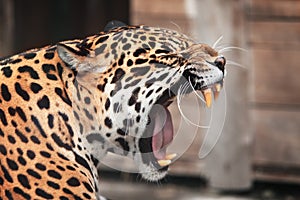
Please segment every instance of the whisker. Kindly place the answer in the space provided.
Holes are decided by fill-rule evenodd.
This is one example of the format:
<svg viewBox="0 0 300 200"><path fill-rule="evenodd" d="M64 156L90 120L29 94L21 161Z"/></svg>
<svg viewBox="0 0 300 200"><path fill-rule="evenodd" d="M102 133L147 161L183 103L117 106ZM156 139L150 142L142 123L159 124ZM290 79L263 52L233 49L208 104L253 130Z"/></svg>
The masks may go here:
<svg viewBox="0 0 300 200"><path fill-rule="evenodd" d="M121 104L119 103L117 108L116 109L116 113L120 112L121 108Z"/></svg>
<svg viewBox="0 0 300 200"><path fill-rule="evenodd" d="M212 46L213 49L215 49L219 42L223 39L223 35L221 35Z"/></svg>
<svg viewBox="0 0 300 200"><path fill-rule="evenodd" d="M200 96L196 90L194 88L191 83L190 77L189 76L189 81L190 85L192 88L195 95L204 103L205 103L205 102L204 98ZM195 84L196 84L196 83L195 82Z"/></svg>
<svg viewBox="0 0 300 200"><path fill-rule="evenodd" d="M244 52L248 52L248 50L240 47L232 46L228 46L230 47L225 47L221 49L217 52L222 53L232 50L239 50Z"/></svg>
<svg viewBox="0 0 300 200"><path fill-rule="evenodd" d="M208 126L203 126L196 124L190 120L184 115L182 110L180 106L180 102L178 99L177 103L178 107L180 113L184 119L184 120L190 124L199 128L203 128L206 129L210 127Z"/></svg>
<svg viewBox="0 0 300 200"><path fill-rule="evenodd" d="M222 49L228 46L224 45L218 45L220 46L216 46L214 49L218 52Z"/></svg>
<svg viewBox="0 0 300 200"><path fill-rule="evenodd" d="M178 30L179 32L183 32L181 27L176 23L174 21L170 21L170 23L174 25Z"/></svg>
<svg viewBox="0 0 300 200"><path fill-rule="evenodd" d="M199 128L204 128L206 129L210 127L208 126L203 126L196 124L187 118L184 114L182 110L180 105L181 101L181 100L180 96L182 95L178 95L177 98L177 104L179 111L181 115L187 123L188 123ZM185 85L187 85L186 82L184 86L187 90L188 87ZM181 93L181 86L179 89L179 93Z"/></svg>
<svg viewBox="0 0 300 200"><path fill-rule="evenodd" d="M229 61L231 60L227 61L226 65L230 65L242 68L243 69L247 70L249 69L245 66L241 64L237 63L233 61Z"/></svg>
<svg viewBox="0 0 300 200"><path fill-rule="evenodd" d="M171 90L170 89L168 90L169 96L171 96Z"/></svg>
<svg viewBox="0 0 300 200"><path fill-rule="evenodd" d="M136 182L142 182L143 179L141 174L139 172L136 177Z"/></svg>
<svg viewBox="0 0 300 200"><path fill-rule="evenodd" d="M218 131L217 136L214 140L214 141L209 150L210 151L208 151L203 155L200 154L200 152L201 152L204 145L203 144L209 139L206 139L210 136L207 133L205 134L202 145L200 148L199 153L198 155L200 159L203 159L210 154L219 140L221 135L222 131ZM227 110L226 108L228 107L225 106L224 109L225 116L224 117L222 121L222 126L221 130L223 130L224 125L225 121L225 118ZM225 88L226 89L224 86L223 91L224 89L225 99L224 97L225 101L225 105L226 105L226 94ZM211 114L210 123L211 125L212 120L212 116Z"/></svg>
<svg viewBox="0 0 300 200"><path fill-rule="evenodd" d="M158 188L162 187L162 183L159 179L158 181L157 179L156 184Z"/></svg>
<svg viewBox="0 0 300 200"><path fill-rule="evenodd" d="M186 83L185 83L182 88L184 88L182 90L182 94L178 95L180 96L180 102L183 97L185 92L188 88L188 84Z"/></svg>
<svg viewBox="0 0 300 200"><path fill-rule="evenodd" d="M126 122L125 133L130 133L130 128L129 123L130 125L130 119L126 119Z"/></svg>

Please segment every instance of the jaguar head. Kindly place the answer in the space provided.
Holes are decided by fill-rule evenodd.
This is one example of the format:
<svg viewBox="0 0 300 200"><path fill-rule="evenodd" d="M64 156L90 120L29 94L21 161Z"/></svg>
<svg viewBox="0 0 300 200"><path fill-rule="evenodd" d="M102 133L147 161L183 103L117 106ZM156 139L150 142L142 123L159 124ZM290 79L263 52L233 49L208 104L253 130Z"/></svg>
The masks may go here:
<svg viewBox="0 0 300 200"><path fill-rule="evenodd" d="M174 134L172 117L168 108L176 99L180 95L184 95L194 91L201 91L207 107L211 107L213 95L216 99L223 85L223 81L225 74L225 67L226 61L224 57L217 54L217 52L207 45L203 44L192 44L182 49L178 49L170 51L175 45L167 49L163 49L165 52L161 55L156 55L155 61L150 63L157 75L151 75L148 80L154 80L150 87L145 88L145 103L142 107L146 110L143 118L148 120L146 124L141 124L142 130L142 134L136 142L139 154L136 155L136 158L140 164L140 169L144 178L151 181L156 181L164 177L167 173L168 168L173 159L177 157L177 153L167 153L167 148L172 142ZM147 93L151 93L155 99L147 100ZM166 69L160 74L160 68ZM150 59L151 61L151 55L148 55Z"/></svg>
<svg viewBox="0 0 300 200"><path fill-rule="evenodd" d="M111 28L95 37L89 39L93 42L82 41L77 44L62 44L58 46L58 54L62 60L76 70L78 78L81 71L85 73L84 79L78 82L93 92L88 92L94 99L94 104L101 112L97 114L97 121L93 121L95 127L100 127L98 131L93 131L93 140L89 139L88 144L94 157L100 159L99 152L105 150L131 157L135 160L142 175L146 180L156 181L164 177L167 173L168 167L177 154L167 154L167 147L172 142L174 134L172 118L167 106L173 103L176 96L187 94L193 91L201 91L208 107L211 105L213 94L216 98L222 87L225 71L225 58L208 45L196 43L188 37L178 32L166 29L143 26L130 27L125 26Z"/></svg>

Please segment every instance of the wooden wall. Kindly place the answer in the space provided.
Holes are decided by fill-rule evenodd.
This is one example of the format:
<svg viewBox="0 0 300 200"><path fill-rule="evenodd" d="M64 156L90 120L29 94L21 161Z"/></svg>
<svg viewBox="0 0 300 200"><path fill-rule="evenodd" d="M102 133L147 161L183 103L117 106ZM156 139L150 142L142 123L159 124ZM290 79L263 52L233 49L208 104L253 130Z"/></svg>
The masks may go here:
<svg viewBox="0 0 300 200"><path fill-rule="evenodd" d="M185 32L189 32L189 28L190 22L186 12L185 1L183 0L150 0L152 1L144 0L131 0L131 23L136 25L143 24L151 26L160 27L171 28L176 30L179 29L183 30Z"/></svg>
<svg viewBox="0 0 300 200"><path fill-rule="evenodd" d="M224 91L219 99L214 105L214 109L204 109L201 105L199 110L201 117L195 115L190 115L192 119L200 119L200 125L209 125L210 129L203 129L199 128L193 141L186 151L171 167L170 173L182 176L208 177L210 185L217 188L228 189L243 189L247 188L251 185L250 162L250 143L248 133L245 127L247 116L246 103L246 85L247 73L242 69L230 68L226 83L227 93L227 103L221 103L226 101ZM160 26L174 29L184 33L192 37L197 41L212 45L222 34L224 37L224 43L236 46L243 46L243 14L241 1L227 1L225 6L222 0L191 1L185 0L152 1L140 0L132 0L132 21L135 22L148 24L154 26ZM193 113L200 107L188 97L188 104L184 109L186 113ZM244 58L239 53L234 52L229 59L242 63ZM187 138L194 133L193 126L185 126L183 135ZM175 108L171 110L176 125L180 120L181 116ZM201 146L204 144L202 152L210 152L208 156L200 159L198 154ZM181 138L181 142L174 146L175 151L187 143L185 138ZM226 123L224 127L221 127L224 121L221 116L225 112L226 118ZM223 130L217 144L214 147L218 135L222 128ZM171 22L175 22L179 27L174 26ZM208 140L204 140L206 134L208 134ZM226 107L231 110L225 111L224 107ZM213 150L209 151L212 146L214 146ZM214 116L210 122L210 116Z"/></svg>
<svg viewBox="0 0 300 200"><path fill-rule="evenodd" d="M300 69L299 59L300 51L300 0L250 0L248 4L247 14L249 35L248 40L252 53L251 64L253 68L252 75L251 105L252 119L254 123L254 138L255 140L253 149L254 165L254 174L256 178L281 181L295 181L300 182L300 77L299 79Z"/></svg>
<svg viewBox="0 0 300 200"><path fill-rule="evenodd" d="M250 75L248 84L249 88L248 108L250 112L250 121L245 123L245 129L249 130L249 139L253 138L254 142L252 145L252 159L253 179L300 182L300 88L300 66L299 62L300 48L300 0L244 0L236 1L236 6L239 11L236 19L244 18L244 29L243 36L248 50L247 57L241 61L248 69ZM131 19L134 24L145 24L170 28L175 29L172 22L176 22L185 34L191 35L193 26L184 0L149 1L143 0L131 0ZM174 164L172 173L179 174L199 175L203 168L203 162L199 161L195 161L199 148L199 138L196 138L195 142L183 156ZM223 9L219 10L215 9L216 12L227 12ZM217 30L219 28L208 27L206 29ZM204 17L197 19L206 23ZM238 21L234 20L233 26ZM207 5L212 2L206 1ZM222 30L225 27L218 27ZM195 39L202 39L203 37Z"/></svg>

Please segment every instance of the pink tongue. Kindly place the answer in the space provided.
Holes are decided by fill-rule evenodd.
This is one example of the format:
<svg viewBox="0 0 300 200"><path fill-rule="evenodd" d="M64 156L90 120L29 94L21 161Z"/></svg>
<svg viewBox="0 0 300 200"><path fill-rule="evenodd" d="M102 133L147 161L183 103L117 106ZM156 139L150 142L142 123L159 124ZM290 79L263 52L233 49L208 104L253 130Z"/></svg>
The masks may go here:
<svg viewBox="0 0 300 200"><path fill-rule="evenodd" d="M162 106L166 114L164 115L160 115L159 113L155 113L154 124L153 136L152 141L152 147L154 156L159 160L164 159L165 159L166 155L166 147L170 144L173 139L173 128L172 119L170 113L168 109Z"/></svg>

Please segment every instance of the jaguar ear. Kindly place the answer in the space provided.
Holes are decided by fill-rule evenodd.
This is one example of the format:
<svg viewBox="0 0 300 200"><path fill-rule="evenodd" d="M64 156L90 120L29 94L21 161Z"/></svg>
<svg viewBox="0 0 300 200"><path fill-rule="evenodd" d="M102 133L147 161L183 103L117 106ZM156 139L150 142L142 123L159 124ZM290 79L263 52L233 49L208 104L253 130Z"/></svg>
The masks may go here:
<svg viewBox="0 0 300 200"><path fill-rule="evenodd" d="M91 67L92 59L93 59L91 55L90 56L90 51L84 48L79 48L77 47L73 44L66 44L60 43L58 44L57 45L57 51L58 55L62 61L66 63L71 69L79 71L85 66L87 66Z"/></svg>
<svg viewBox="0 0 300 200"><path fill-rule="evenodd" d="M90 50L83 47L78 47L74 44L66 44L60 43L58 44L57 45L57 51L58 55L63 62L67 64L72 70L79 72L88 73L88 72L97 73L101 73L106 69L108 65L102 61L104 60L95 56L95 52Z"/></svg>
<svg viewBox="0 0 300 200"><path fill-rule="evenodd" d="M113 20L113 21L108 22L104 29L105 32L109 32L109 31L119 27L124 27L128 25L122 22L117 20Z"/></svg>

